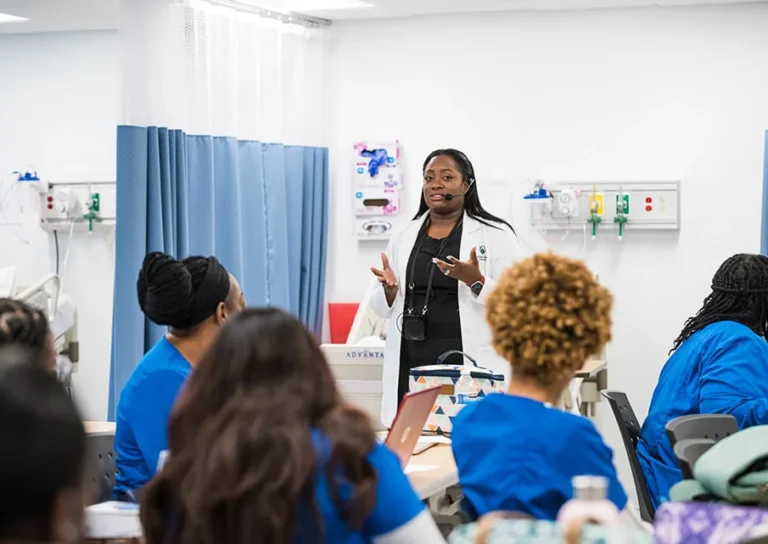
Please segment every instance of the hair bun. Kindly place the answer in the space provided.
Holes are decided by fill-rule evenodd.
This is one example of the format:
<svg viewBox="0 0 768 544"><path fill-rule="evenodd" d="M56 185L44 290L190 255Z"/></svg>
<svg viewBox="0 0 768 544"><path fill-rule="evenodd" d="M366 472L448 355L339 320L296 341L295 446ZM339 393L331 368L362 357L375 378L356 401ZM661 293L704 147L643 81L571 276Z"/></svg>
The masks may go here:
<svg viewBox="0 0 768 544"><path fill-rule="evenodd" d="M194 303L194 294L191 274L185 265L180 261L166 254L158 252L146 254L138 277L137 288L139 304L143 312L156 324L178 328L186 322L190 306Z"/></svg>

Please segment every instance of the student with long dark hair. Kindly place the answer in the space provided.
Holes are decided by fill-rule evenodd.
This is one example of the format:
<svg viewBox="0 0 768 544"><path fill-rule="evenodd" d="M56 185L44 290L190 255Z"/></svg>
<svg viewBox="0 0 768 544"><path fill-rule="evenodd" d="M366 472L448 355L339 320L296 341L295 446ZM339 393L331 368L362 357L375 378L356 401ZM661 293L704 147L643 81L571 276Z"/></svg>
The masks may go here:
<svg viewBox="0 0 768 544"><path fill-rule="evenodd" d="M85 486L85 432L79 413L64 388L45 365L45 355L38 349L16 346L0 348L0 542L7 543L31 542L57 544L75 544L81 541L81 532L86 491Z"/></svg>
<svg viewBox="0 0 768 544"><path fill-rule="evenodd" d="M656 506L665 500L671 487L683 478L665 430L666 424L676 417L692 414L732 414L741 428L768 424L768 296L768 257L748 254L737 254L726 260L715 274L711 286L711 291L696 315L688 319L673 345L671 355L661 372L637 448L651 497Z"/></svg>
<svg viewBox="0 0 768 544"><path fill-rule="evenodd" d="M145 258L137 282L138 299L142 310L154 323L170 327L168 334L143 357L129 379L121 394L117 408L115 445L118 471L113 495L120 500L134 500L134 492L142 487L155 473L161 452L167 448L167 425L173 404L187 378L226 320L244 308L245 302L239 284L214 257L190 257L180 261L162 253L150 253Z"/></svg>
<svg viewBox="0 0 768 544"><path fill-rule="evenodd" d="M393 236L385 253L381 255L381 268L371 269L383 287L372 297L371 305L380 317L389 319L383 377L382 423L391 425L399 401L408 390L410 370L415 367L436 363L439 356L450 350L464 351L487 367L509 375L509 365L493 353L485 317L485 301L503 270L519 257L520 251L512 226L506 221L487 212L480 203L474 166L465 154L455 149L439 149L428 155L423 166L423 182L418 213L402 232ZM460 363L459 358L445 360Z"/></svg>
<svg viewBox="0 0 768 544"><path fill-rule="evenodd" d="M226 324L214 344L200 361L174 409L169 428L169 456L161 471L148 485L141 500L141 517L147 544L226 544L360 543L399 544L444 542L433 520L412 489L394 454L378 443L368 417L342 400L330 368L313 336L295 318L278 309L247 309Z"/></svg>

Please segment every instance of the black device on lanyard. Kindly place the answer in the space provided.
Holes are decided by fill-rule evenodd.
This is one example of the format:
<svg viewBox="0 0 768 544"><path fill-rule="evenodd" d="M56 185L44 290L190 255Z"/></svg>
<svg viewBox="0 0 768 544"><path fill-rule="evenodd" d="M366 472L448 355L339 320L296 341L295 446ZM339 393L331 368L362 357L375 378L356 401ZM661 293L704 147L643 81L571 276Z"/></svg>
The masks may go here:
<svg viewBox="0 0 768 544"><path fill-rule="evenodd" d="M426 338L426 322L425 318L432 293L432 286L436 264L430 262L424 303L421 308L417 308L413 307L415 283L415 274L416 264L424 241L427 236L430 221L427 219L424 229L420 236L416 250L411 261L410 274L410 279L408 284L409 300L409 307L403 312L402 329L402 335L406 340L413 341L424 341ZM439 257L443 250L445 245L461 223L461 218L456 223L447 237L442 240L436 256Z"/></svg>

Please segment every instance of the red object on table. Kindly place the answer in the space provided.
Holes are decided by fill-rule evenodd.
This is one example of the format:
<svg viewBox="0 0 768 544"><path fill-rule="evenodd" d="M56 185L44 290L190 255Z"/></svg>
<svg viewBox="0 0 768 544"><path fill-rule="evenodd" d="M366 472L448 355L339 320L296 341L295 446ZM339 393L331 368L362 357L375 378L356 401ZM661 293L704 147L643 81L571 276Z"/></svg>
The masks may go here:
<svg viewBox="0 0 768 544"><path fill-rule="evenodd" d="M330 339L332 344L345 344L349 334L359 307L359 303L329 303L329 319Z"/></svg>

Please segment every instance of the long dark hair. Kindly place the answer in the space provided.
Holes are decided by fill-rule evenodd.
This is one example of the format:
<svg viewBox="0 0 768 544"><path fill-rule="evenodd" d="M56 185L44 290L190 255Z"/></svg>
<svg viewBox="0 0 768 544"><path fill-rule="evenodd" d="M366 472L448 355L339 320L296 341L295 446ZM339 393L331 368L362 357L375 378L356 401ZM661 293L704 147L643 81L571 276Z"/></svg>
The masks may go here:
<svg viewBox="0 0 768 544"><path fill-rule="evenodd" d="M343 401L329 366L314 338L297 319L278 309L248 309L226 323L215 342L194 371L173 412L169 427L169 459L142 496L141 517L147 544L179 542L186 544L290 544L300 537L303 541L322 542L323 529L314 497L318 469L325 471L332 499L351 528L359 530L375 504L377 474L366 458L375 444L375 433L367 416ZM342 481L349 498L343 502L338 488Z"/></svg>
<svg viewBox="0 0 768 544"><path fill-rule="evenodd" d="M674 343L671 353L678 349L687 339L700 330L713 323L723 321L740 322L768 340L768 257L762 255L746 254L737 254L726 260L717 271L712 281L712 291L697 314L687 320L683 329Z"/></svg>
<svg viewBox="0 0 768 544"><path fill-rule="evenodd" d="M425 172L430 161L439 156L447 156L453 159L461 172L463 181L469 185L467 192L464 197L464 209L468 216L482 223L498 229L500 225L505 225L514 233L514 229L511 224L485 210L481 205L477 189L477 183L474 168L470 160L463 152L450 148L436 150L429 154L423 165L422 172ZM422 190L419 209L413 219L420 219L429 209Z"/></svg>

